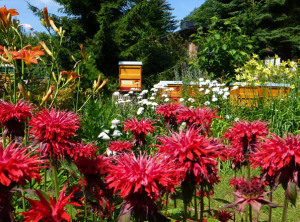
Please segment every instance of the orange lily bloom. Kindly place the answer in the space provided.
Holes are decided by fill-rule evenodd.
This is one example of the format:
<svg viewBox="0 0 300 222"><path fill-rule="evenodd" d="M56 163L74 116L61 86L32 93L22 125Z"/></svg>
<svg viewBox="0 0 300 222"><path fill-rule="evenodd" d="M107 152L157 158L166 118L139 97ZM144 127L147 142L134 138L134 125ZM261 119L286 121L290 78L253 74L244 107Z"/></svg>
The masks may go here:
<svg viewBox="0 0 300 222"><path fill-rule="evenodd" d="M9 52L13 55L13 58L11 59L21 59L25 62L27 66L30 66L32 62L33 63L37 64L37 60L36 57L43 55L45 55L45 53L42 49L41 51L41 45L34 47L33 46L31 50L31 45L27 45L22 49L18 51Z"/></svg>
<svg viewBox="0 0 300 222"><path fill-rule="evenodd" d="M7 24L10 23L10 18L8 21L8 15L9 13L11 17L16 15L20 15L19 14L16 10L17 9L11 9L7 10L6 6L2 7L0 9L0 20L4 28L7 28Z"/></svg>
<svg viewBox="0 0 300 222"><path fill-rule="evenodd" d="M75 79L79 78L83 78L83 76L81 75L76 75L76 73L75 72L61 71L60 74L63 75L67 75L67 81L75 80Z"/></svg>

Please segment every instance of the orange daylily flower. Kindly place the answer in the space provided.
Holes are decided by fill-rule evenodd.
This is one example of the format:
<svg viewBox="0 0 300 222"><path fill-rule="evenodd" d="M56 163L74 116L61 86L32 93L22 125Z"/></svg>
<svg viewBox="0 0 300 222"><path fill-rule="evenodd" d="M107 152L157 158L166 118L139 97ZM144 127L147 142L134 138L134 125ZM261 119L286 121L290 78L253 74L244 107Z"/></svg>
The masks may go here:
<svg viewBox="0 0 300 222"><path fill-rule="evenodd" d="M2 24L3 27L6 28L8 27L6 26L10 23L10 19L8 15L10 14L11 17L16 15L20 15L19 14L16 10L17 9L11 9L7 10L6 6L0 8L0 20Z"/></svg>
<svg viewBox="0 0 300 222"><path fill-rule="evenodd" d="M33 63L37 64L37 60L36 57L38 57L42 55L45 55L45 53L42 49L41 51L41 45L34 47L33 46L31 50L31 45L27 45L22 49L18 51L14 51L9 53L13 55L13 58L11 59L21 59L25 62L27 66L30 66L32 62Z"/></svg>
<svg viewBox="0 0 300 222"><path fill-rule="evenodd" d="M81 75L76 75L76 73L75 72L61 71L60 74L63 75L67 75L67 81L75 80L75 79L79 78L83 78L83 76Z"/></svg>

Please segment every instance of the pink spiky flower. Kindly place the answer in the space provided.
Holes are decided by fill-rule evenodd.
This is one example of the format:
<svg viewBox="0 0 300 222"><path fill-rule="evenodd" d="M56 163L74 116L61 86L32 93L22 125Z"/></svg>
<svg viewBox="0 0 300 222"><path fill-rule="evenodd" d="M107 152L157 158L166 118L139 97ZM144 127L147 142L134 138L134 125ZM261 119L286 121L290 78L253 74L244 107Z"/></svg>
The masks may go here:
<svg viewBox="0 0 300 222"><path fill-rule="evenodd" d="M156 110L157 114L165 116L164 117L165 123L167 127L171 127L172 125L175 129L177 126L177 116L180 110L180 109L184 108L184 106L180 104L173 104L168 103L164 104L159 106L158 105Z"/></svg>
<svg viewBox="0 0 300 222"><path fill-rule="evenodd" d="M118 152L127 151L125 150L129 151L132 150L132 146L130 142L128 141L122 141L116 140L118 141L112 141L109 145L109 149L112 151Z"/></svg>
<svg viewBox="0 0 300 222"><path fill-rule="evenodd" d="M243 121L232 124L232 127L228 129L226 133L224 134L224 138L229 139L230 145L227 156L231 157L234 164L234 167L239 166L244 163L244 162L248 156L253 154L257 149L258 144L262 138L269 134L267 126L269 124L258 120L256 121L250 122L247 120L243 120Z"/></svg>
<svg viewBox="0 0 300 222"><path fill-rule="evenodd" d="M76 160L81 157L94 157L97 150L97 147L92 143L85 145L82 140L81 143L77 143L69 154L72 159Z"/></svg>
<svg viewBox="0 0 300 222"><path fill-rule="evenodd" d="M263 143L260 146L256 153L252 156L251 161L254 168L260 166L264 173L264 175L267 180L271 180L271 185L274 185L275 180L279 175L279 183L283 184L283 187L287 187L287 184L292 182L300 186L300 181L299 177L300 173L300 135L293 136L292 134L284 135L283 139L274 133L271 138L265 138Z"/></svg>
<svg viewBox="0 0 300 222"><path fill-rule="evenodd" d="M239 180L239 184L237 187L237 191L232 193L236 196L236 198L234 202L230 204L225 206L225 208L231 208L236 206L239 205L239 209L238 207L239 212L243 211L246 206L250 204L255 212L259 213L259 212L263 203L271 206L272 207L279 207L268 200L263 196L267 194L267 192L265 192L264 183L256 177L250 180L243 179L245 180Z"/></svg>
<svg viewBox="0 0 300 222"><path fill-rule="evenodd" d="M198 128L202 128L201 132L202 134L206 134L210 133L211 125L213 119L216 118L222 119L223 118L216 115L215 114L217 110L213 111L209 108L205 107L200 107L200 105L197 109L191 108L186 108L180 109L180 110L177 117L177 122L179 123L186 122L188 127L192 126Z"/></svg>
<svg viewBox="0 0 300 222"><path fill-rule="evenodd" d="M215 168L217 165L217 160L215 159L219 157L219 150L222 149L222 146L214 141L213 143L212 140L200 135L200 129L196 129L192 127L186 130L186 132L180 129L179 133L175 132L172 132L170 137L167 136L159 138L159 142L163 145L156 145L160 148L159 153L163 153L179 162L181 165L186 167L186 173L193 173L198 183L204 180L209 181L209 168Z"/></svg>
<svg viewBox="0 0 300 222"><path fill-rule="evenodd" d="M0 102L0 123L5 127L5 131L3 135L5 137L10 135L15 138L22 137L20 138L24 137L24 131L25 123L26 123L28 119L32 117L32 114L33 106L26 102L20 100L15 104L11 102L6 102L2 100Z"/></svg>
<svg viewBox="0 0 300 222"><path fill-rule="evenodd" d="M77 206L81 206L80 205L74 202L69 202L70 198L74 195L73 194L72 192L69 196L65 197L65 189L66 185L65 185L62 190L56 202L51 195L49 198L49 203L45 198L40 192L36 190L36 192L40 200L40 201L33 200L31 199L25 198L31 205L31 206L30 210L26 212L22 212L22 216L24 216L24 222L39 221L44 220L42 221L53 222L63 222L67 221L68 222L71 220L71 216L67 214L65 207L69 204Z"/></svg>
<svg viewBox="0 0 300 222"><path fill-rule="evenodd" d="M42 168L41 164L45 163L45 160L40 160L38 156L36 155L31 156L32 152L25 153L29 150L27 147L21 147L21 145L14 143L15 144L9 143L3 151L2 146L0 146L0 183L5 186L9 186L13 183L19 184L23 186L27 181L31 181L32 178L39 182L41 179L40 172L41 167Z"/></svg>
<svg viewBox="0 0 300 222"><path fill-rule="evenodd" d="M153 133L154 131L154 129L153 124L155 123L150 120L142 118L139 122L136 117L131 119L127 120L124 123L124 132L128 130L134 135L133 142L134 145L137 146L142 146L146 144L145 136L149 133Z"/></svg>
<svg viewBox="0 0 300 222"><path fill-rule="evenodd" d="M173 161L169 161L166 157L161 155L149 156L140 154L137 158L134 154L123 153L125 154L114 157L111 165L108 169L108 174L106 178L110 188L114 188L114 193L120 190L120 196L125 199L122 209L121 216L125 214L129 211L131 211L140 219L146 220L155 218L157 222L158 213L156 205L154 201L158 198L162 196L164 192L170 191L174 191L174 187L178 185L183 170Z"/></svg>
<svg viewBox="0 0 300 222"><path fill-rule="evenodd" d="M71 154L73 148L75 144L72 138L76 135L76 131L79 127L79 116L73 112L63 111L57 111L53 108L49 110L44 109L33 117L29 123L31 127L30 133L34 137L35 141L39 143L40 151L42 155L49 156L59 157L63 158L65 154Z"/></svg>

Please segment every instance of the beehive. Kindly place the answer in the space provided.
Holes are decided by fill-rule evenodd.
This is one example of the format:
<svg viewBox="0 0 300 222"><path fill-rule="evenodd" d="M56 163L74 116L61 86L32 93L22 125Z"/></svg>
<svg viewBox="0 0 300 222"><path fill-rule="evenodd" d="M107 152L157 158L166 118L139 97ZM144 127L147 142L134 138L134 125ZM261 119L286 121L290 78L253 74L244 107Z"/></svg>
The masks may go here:
<svg viewBox="0 0 300 222"><path fill-rule="evenodd" d="M122 91L141 91L142 85L142 62L132 61L120 61L119 64L119 90Z"/></svg>

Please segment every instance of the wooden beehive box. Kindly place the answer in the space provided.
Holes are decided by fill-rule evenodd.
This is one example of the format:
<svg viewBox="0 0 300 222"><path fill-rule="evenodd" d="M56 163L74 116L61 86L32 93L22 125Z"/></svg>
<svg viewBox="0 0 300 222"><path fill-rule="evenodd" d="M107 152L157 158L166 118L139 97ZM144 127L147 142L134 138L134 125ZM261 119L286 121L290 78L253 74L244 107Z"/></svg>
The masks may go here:
<svg viewBox="0 0 300 222"><path fill-rule="evenodd" d="M142 62L132 61L120 61L119 64L119 90L122 91L141 91L142 85Z"/></svg>
<svg viewBox="0 0 300 222"><path fill-rule="evenodd" d="M199 83L195 82L191 82L187 84L186 83L186 87L184 90L183 82L181 81L160 81L159 83L160 85L164 85L166 86L165 89L160 89L160 92L168 94L168 97L173 98L182 98L183 96L183 91L186 90L186 93L191 97L197 97L197 96L199 92Z"/></svg>
<svg viewBox="0 0 300 222"><path fill-rule="evenodd" d="M240 83L234 83L236 84L231 83L230 86L230 99L232 103L233 104L237 104L244 105L248 107L252 106L256 106L258 101L262 101L271 99L275 99L282 98L287 96L290 90L290 86L289 84L285 84L269 83L262 86L263 85L253 86L243 85ZM234 87L237 86L238 88Z"/></svg>

